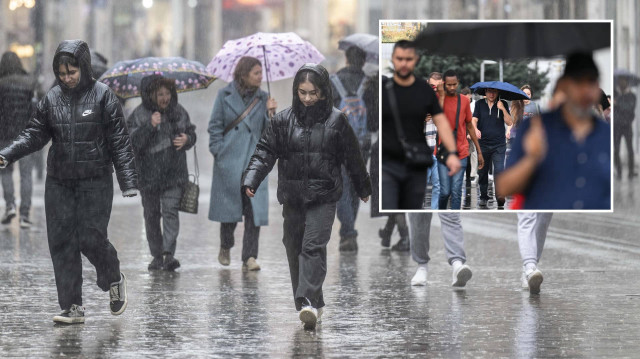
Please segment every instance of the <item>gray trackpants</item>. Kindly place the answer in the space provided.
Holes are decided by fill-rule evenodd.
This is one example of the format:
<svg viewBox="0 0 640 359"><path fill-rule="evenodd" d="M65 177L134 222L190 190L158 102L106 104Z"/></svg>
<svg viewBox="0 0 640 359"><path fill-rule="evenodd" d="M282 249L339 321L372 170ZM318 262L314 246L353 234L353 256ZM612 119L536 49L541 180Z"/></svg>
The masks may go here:
<svg viewBox="0 0 640 359"><path fill-rule="evenodd" d="M141 192L147 239L152 257L159 257L167 253L174 255L180 226L179 221L179 208L183 190L182 186L175 186L162 191L151 191L145 190Z"/></svg>
<svg viewBox="0 0 640 359"><path fill-rule="evenodd" d="M543 249L549 225L552 219L553 213L518 213L518 226L517 230L519 247L524 266L530 263L537 264L540 259Z"/></svg>
<svg viewBox="0 0 640 359"><path fill-rule="evenodd" d="M427 264L430 259L428 254L429 250L429 241L432 213L408 213L410 234L410 243L412 258L419 264ZM459 213L439 213L441 224L441 230L447 257L450 265L455 259L466 263L466 258L464 250L464 243L463 232Z"/></svg>
<svg viewBox="0 0 640 359"><path fill-rule="evenodd" d="M20 175L20 216L28 219L31 205L33 184L32 177L32 172L34 165L34 155L29 155L19 160L18 164ZM11 164L4 169L0 169L0 174L4 197L6 204L6 208L13 207L15 206L15 192L13 178L13 164Z"/></svg>

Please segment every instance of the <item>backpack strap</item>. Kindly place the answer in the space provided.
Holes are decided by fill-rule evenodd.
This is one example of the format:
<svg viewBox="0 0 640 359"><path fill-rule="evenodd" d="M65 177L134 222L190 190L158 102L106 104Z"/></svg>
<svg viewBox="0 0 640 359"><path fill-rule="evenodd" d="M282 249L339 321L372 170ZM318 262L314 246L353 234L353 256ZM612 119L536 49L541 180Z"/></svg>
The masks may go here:
<svg viewBox="0 0 640 359"><path fill-rule="evenodd" d="M362 99L364 95L366 82L367 82L367 78L368 77L364 76L357 90L356 94L358 98Z"/></svg>
<svg viewBox="0 0 640 359"><path fill-rule="evenodd" d="M330 76L331 81L334 85L339 94L341 99L344 99L349 96L345 88L340 80L336 74Z"/></svg>

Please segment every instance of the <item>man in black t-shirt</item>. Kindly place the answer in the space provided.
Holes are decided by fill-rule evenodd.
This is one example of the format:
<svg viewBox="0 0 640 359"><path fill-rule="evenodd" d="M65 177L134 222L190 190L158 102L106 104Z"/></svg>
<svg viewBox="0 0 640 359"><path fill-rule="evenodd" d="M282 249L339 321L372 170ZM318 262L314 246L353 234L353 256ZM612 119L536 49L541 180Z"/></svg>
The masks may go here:
<svg viewBox="0 0 640 359"><path fill-rule="evenodd" d="M403 147L398 137L386 85L389 81L393 81L393 91L397 104L402 128L405 134L407 142L423 145L425 152L429 153L431 149L427 146L424 135L424 124L427 114L432 114L434 122L438 129L439 136L450 154L445 160L451 176L460 170L460 162L457 156L455 142L448 121L442 112L435 93L425 81L417 80L413 73L419 57L412 42L401 40L395 44L392 55L392 61L394 68L394 75L392 79L383 79L382 102L382 126L381 130L382 166L381 180L382 186L382 210L407 209L422 209L427 177L426 168L417 168L408 165ZM437 88L444 92L443 86Z"/></svg>

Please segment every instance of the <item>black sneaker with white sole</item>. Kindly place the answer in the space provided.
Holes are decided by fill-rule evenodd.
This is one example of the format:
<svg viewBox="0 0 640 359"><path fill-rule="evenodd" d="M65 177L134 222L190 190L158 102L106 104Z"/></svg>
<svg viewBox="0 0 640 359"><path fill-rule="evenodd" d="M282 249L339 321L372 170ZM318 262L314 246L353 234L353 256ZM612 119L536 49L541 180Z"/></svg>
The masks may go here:
<svg viewBox="0 0 640 359"><path fill-rule="evenodd" d="M73 304L70 309L65 310L60 314L53 317L53 321L57 323L72 324L80 324L85 322L84 313L84 307Z"/></svg>
<svg viewBox="0 0 640 359"><path fill-rule="evenodd" d="M9 224L12 220L14 218L15 218L17 214L15 206L11 206L6 209L5 214L2 218L1 222L4 226L5 225Z"/></svg>
<svg viewBox="0 0 640 359"><path fill-rule="evenodd" d="M32 228L31 227L33 223L27 218L23 217L22 217L20 219L20 227L24 229Z"/></svg>
<svg viewBox="0 0 640 359"><path fill-rule="evenodd" d="M112 315L118 315L122 314L125 310L127 306L127 299L126 280L125 275L121 272L121 280L118 282L112 283L109 291L110 297L110 310Z"/></svg>

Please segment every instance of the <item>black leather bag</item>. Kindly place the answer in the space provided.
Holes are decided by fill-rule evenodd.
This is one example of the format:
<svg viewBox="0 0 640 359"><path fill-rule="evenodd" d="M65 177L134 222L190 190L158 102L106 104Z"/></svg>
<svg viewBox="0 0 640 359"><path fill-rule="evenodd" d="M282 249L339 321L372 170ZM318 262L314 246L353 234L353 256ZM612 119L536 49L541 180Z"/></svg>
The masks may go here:
<svg viewBox="0 0 640 359"><path fill-rule="evenodd" d="M437 146L436 159L441 163L446 164L447 157L449 156L449 152L443 144L439 142L438 136L436 136L436 142ZM461 98L459 93L457 96L457 107L455 119L455 127L453 133L455 143L457 144L457 132L459 120L459 116L461 104Z"/></svg>
<svg viewBox="0 0 640 359"><path fill-rule="evenodd" d="M418 168L430 168L433 164L432 149L428 146L424 140L420 142L416 141L411 142L406 139L406 136L401 124L401 120L395 95L393 88L393 80L389 79L385 86L388 93L389 102L394 119L394 121L398 138L403 148L405 160L405 162L408 166Z"/></svg>
<svg viewBox="0 0 640 359"><path fill-rule="evenodd" d="M198 202L200 190L199 187L199 169L196 150L195 146L193 147L194 153L195 173L189 175L189 180L185 185L183 189L183 194L180 203L179 211L197 215L199 202Z"/></svg>

